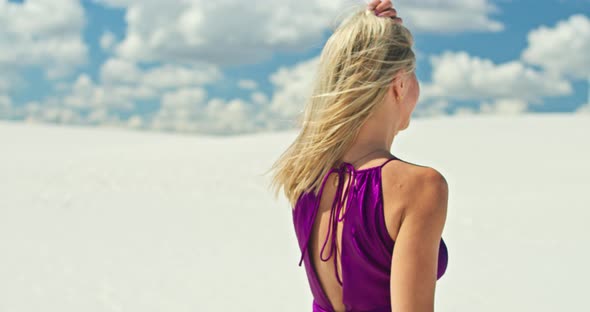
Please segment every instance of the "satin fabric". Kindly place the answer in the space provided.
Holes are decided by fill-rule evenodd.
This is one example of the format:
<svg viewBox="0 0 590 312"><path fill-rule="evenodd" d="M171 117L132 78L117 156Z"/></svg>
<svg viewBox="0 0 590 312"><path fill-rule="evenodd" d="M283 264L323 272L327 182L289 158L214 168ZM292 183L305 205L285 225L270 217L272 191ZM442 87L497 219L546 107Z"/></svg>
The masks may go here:
<svg viewBox="0 0 590 312"><path fill-rule="evenodd" d="M314 299L312 305L312 312L335 312L322 288L307 251L308 244L324 186L330 174L336 172L339 176L339 181L343 181L345 172L349 174L350 178L347 184L347 190L342 197L344 184L339 182L331 210L330 227L323 244L320 254L321 261L333 260L335 269L337 259L335 253L336 230L337 222L347 221L343 223L341 245L341 272L335 271L334 273L343 290L343 301L347 312L373 312L390 311L390 273L392 256L395 243L388 234L384 219L381 180L381 168L393 158L378 166L357 170L349 163L343 162L340 167L331 169L324 177L317 196L312 191L301 193L292 212L294 226L301 253L299 266L304 263L310 288ZM437 280L444 275L448 262L448 249L442 237L439 250ZM328 252L325 248L330 238L332 249ZM340 209L345 209L345 215L339 219ZM346 207L341 206L346 198Z"/></svg>

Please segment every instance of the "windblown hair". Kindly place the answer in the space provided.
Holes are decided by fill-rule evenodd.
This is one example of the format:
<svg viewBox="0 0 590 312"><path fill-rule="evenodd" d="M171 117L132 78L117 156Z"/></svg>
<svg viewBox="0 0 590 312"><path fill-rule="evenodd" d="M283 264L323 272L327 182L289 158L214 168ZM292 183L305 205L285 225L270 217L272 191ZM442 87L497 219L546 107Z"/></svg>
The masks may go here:
<svg viewBox="0 0 590 312"><path fill-rule="evenodd" d="M384 100L388 87L398 72L412 73L416 65L415 55L412 49L413 37L408 29L390 18L376 16L364 7L347 17L341 22L327 41L321 53L318 67L315 74L312 92L305 105L302 118L299 117L297 124L302 129L295 140L273 165L269 170L275 170L271 183L276 198L281 187L293 208L303 192L315 191L316 196L324 176L333 168L341 164L341 158L354 142L363 123L376 111L376 107Z"/></svg>

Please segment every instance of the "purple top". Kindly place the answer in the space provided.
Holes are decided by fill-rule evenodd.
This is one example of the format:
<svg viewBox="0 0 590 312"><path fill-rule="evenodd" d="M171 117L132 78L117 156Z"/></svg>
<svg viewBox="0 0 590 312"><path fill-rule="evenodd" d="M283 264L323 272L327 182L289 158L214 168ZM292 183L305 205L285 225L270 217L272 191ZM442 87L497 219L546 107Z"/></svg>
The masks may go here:
<svg viewBox="0 0 590 312"><path fill-rule="evenodd" d="M330 226L320 255L321 261L328 261L336 247L336 235L332 235L332 247L327 258L322 257L331 232L336 233L337 225L336 220L340 213L342 203L346 200L345 214L337 221L342 221L345 216L347 221L343 223L341 245L341 264L342 276L347 284L343 284L337 269L335 272L336 278L342 287L343 303L347 311L357 311L372 312L391 311L390 292L390 278L391 262L394 244L386 228L383 211L383 203L381 187L381 168L393 158L378 166L357 170L349 163L343 162L340 168L333 168L325 175L317 196L310 191L301 194L292 212L295 230L301 253L299 267L304 260L308 280L313 297L313 312L333 312L334 310L323 290L311 262L307 248L323 189L329 175L333 172L339 173L339 182L344 180L344 175L347 171L350 177L346 192L342 197L343 183L338 184L330 215ZM437 280L446 272L448 256L446 244L441 236L439 252ZM333 260L336 269L337 256L333 256Z"/></svg>

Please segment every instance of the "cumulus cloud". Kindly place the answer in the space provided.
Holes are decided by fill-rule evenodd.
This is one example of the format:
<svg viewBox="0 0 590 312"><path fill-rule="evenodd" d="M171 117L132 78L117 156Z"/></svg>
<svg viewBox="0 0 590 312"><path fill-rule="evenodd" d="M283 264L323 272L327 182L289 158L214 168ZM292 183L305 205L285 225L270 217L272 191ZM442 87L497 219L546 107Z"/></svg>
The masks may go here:
<svg viewBox="0 0 590 312"><path fill-rule="evenodd" d="M421 102L416 107L413 113L414 116L423 117L427 116L431 117L432 116L447 115L450 104L448 100L444 99L439 99L437 100Z"/></svg>
<svg viewBox="0 0 590 312"><path fill-rule="evenodd" d="M531 64L539 65L549 71L559 74L564 74L574 78L584 79L590 77L590 18L581 14L575 14L568 19L557 23L554 27L542 26L532 31L528 35L528 46L523 52L521 57L525 61Z"/></svg>
<svg viewBox="0 0 590 312"><path fill-rule="evenodd" d="M114 34L113 33L109 31L105 31L101 37L100 40L100 45L103 50L108 51L113 47L116 42L116 38Z"/></svg>
<svg viewBox="0 0 590 312"><path fill-rule="evenodd" d="M100 75L103 87L115 90L125 87L138 91L143 89L152 91L155 98L159 98L160 108L152 115L133 118L127 121L127 126L137 128L148 128L165 131L194 132L217 134L225 134L251 131L264 127L263 116L256 115L269 100L262 92L254 92L250 101L236 98L229 100L225 100L217 98L208 99L204 86L210 83L220 81L222 74L218 67L199 63L179 65L173 64L166 64L148 69L144 69L129 60L121 58L113 58L104 63ZM255 83L249 82L241 82L249 87L256 87ZM146 95L151 97L152 93Z"/></svg>
<svg viewBox="0 0 590 312"><path fill-rule="evenodd" d="M204 107L200 106L207 98L205 90L202 88L187 88L185 89L180 89L176 91L167 93L163 96L162 101L162 108L167 109L174 108L175 112L174 113L182 116L186 116L188 111L193 110L203 109Z"/></svg>
<svg viewBox="0 0 590 312"><path fill-rule="evenodd" d="M0 76L0 92L9 90L11 85L11 83L8 77L4 77Z"/></svg>
<svg viewBox="0 0 590 312"><path fill-rule="evenodd" d="M136 101L155 98L158 94L151 88L141 85L106 85L96 84L87 74L82 74L76 80L69 91L59 100L66 106L74 108L111 109L126 111L134 110Z"/></svg>
<svg viewBox="0 0 590 312"><path fill-rule="evenodd" d="M76 109L69 108L52 101L47 101L44 103L40 103L36 101L26 103L23 107L15 109L14 113L18 115L24 116L25 122L48 122L57 123L80 124L86 124L81 114Z"/></svg>
<svg viewBox="0 0 590 312"><path fill-rule="evenodd" d="M253 92L250 97L251 102L252 102L259 106L262 106L267 104L269 100L268 96L262 92L256 91L257 92Z"/></svg>
<svg viewBox="0 0 590 312"><path fill-rule="evenodd" d="M206 93L203 88L183 88L175 91L168 92L162 97L160 109L153 117L151 121L151 127L160 130L171 130L185 132L191 132L200 130L199 125L199 121L205 117Z"/></svg>
<svg viewBox="0 0 590 312"><path fill-rule="evenodd" d="M100 70L101 81L105 84L137 84L147 87L160 89L175 88L200 85L217 81L222 78L222 73L218 67L211 65L202 63L187 65L166 64L145 70L141 69L137 64L127 60L116 58L111 58L104 63Z"/></svg>
<svg viewBox="0 0 590 312"><path fill-rule="evenodd" d="M237 98L227 101L219 98L215 98L205 101L205 95L204 90L194 89L183 89L167 94L163 97L161 109L147 122L147 127L159 130L185 132L197 132L213 134L232 134L253 131L265 126L261 122L260 116L256 116L256 109L255 104Z"/></svg>
<svg viewBox="0 0 590 312"><path fill-rule="evenodd" d="M30 103L16 113L28 121L45 121L66 123L110 124L125 125L125 121L121 121L116 112L130 112L137 108L137 104L147 101L161 101L161 113L165 114L173 108L178 116L181 112L182 106L192 105L204 100L204 95L194 90L201 90L198 86L221 79L221 72L217 67L197 64L183 66L167 64L146 69L128 61L114 58L106 61L100 69L100 81L94 81L88 74L80 74L74 82L60 87L58 93L50 96L40 101ZM127 122L127 126L140 127L147 125L145 120L136 118ZM193 93L187 92L192 87Z"/></svg>
<svg viewBox="0 0 590 312"><path fill-rule="evenodd" d="M102 64L100 71L100 79L106 84L136 84L141 78L142 72L136 64L132 62L116 58L111 58L106 61Z"/></svg>
<svg viewBox="0 0 590 312"><path fill-rule="evenodd" d="M269 97L261 91L253 91L248 99L235 98L227 100L216 97L208 98L205 90L201 88L182 88L177 90L168 92L162 97L160 109L154 115L143 120L143 127L166 131L195 132L213 134L231 134L251 132L261 130L286 129L285 125L277 122L274 114L269 111Z"/></svg>
<svg viewBox="0 0 590 312"><path fill-rule="evenodd" d="M128 119L126 123L127 127L136 129L140 129L145 127L144 124L145 124L144 119L142 116L137 115L133 115Z"/></svg>
<svg viewBox="0 0 590 312"><path fill-rule="evenodd" d="M258 90L258 82L246 79L238 81L237 87L250 92L249 98L207 98L204 85L222 81L221 66L233 64L250 64L268 59L272 53L283 51L300 51L322 44L325 34L349 7L362 4L362 0L345 0L327 1L314 0L258 1L256 6L244 1L230 0L215 2L200 0L174 1L96 0L104 5L125 8L126 34L120 39L108 30L99 39L100 48L113 54L100 68L98 78L81 73L71 85L56 86L57 93L41 101L28 103L17 110L8 97L0 98L0 111L11 110L30 115L29 120L102 124L120 124L135 128L152 128L165 130L222 133L242 132L257 129L279 129L293 126L294 119L302 110L309 95L319 57L279 69L268 77L275 91L268 95ZM450 113L453 100L467 100L481 104L479 108L454 107L456 114L481 113L518 114L545 97L567 95L573 92L567 76L578 78L588 71L588 17L578 14L552 27L541 27L529 33L529 44L519 60L497 64L490 60L470 55L466 52L446 52L429 57L433 69L431 82L422 84L421 104L416 115L430 116ZM84 12L77 0L33 0L17 3L0 0L0 95L12 88L18 80L16 76L22 66L40 66L50 78L64 75L84 62L87 52L81 34L84 24ZM401 0L395 5L407 26L415 32L448 33L470 31L498 32L504 30L504 25L493 17L500 11L488 0ZM131 111L144 101L160 102L160 108L152 115L135 115L124 121L112 114L113 110ZM567 63L561 58L554 55L568 55ZM525 64L543 66L542 71ZM241 12L225 18L230 12Z"/></svg>
<svg viewBox="0 0 590 312"><path fill-rule="evenodd" d="M5 95L0 95L0 117L3 118L9 118L12 110L12 102L11 98Z"/></svg>
<svg viewBox="0 0 590 312"><path fill-rule="evenodd" d="M168 64L147 69L140 68L137 64L122 59L112 58L104 63L100 70L100 81L95 82L86 74L81 74L71 86L66 86L61 96L57 96L51 101L60 102L67 107L83 109L130 111L136 108L137 103L146 100L156 100L164 96L167 91L203 85L220 79L222 74L218 68L213 66L201 65L184 66Z"/></svg>
<svg viewBox="0 0 590 312"><path fill-rule="evenodd" d="M490 14L499 12L498 8L490 2L486 0L424 0L420 1L399 1L394 4L407 26L413 30L441 33L452 32L477 31L496 32L504 30L504 25L500 22L490 18Z"/></svg>
<svg viewBox="0 0 590 312"><path fill-rule="evenodd" d="M275 87L269 108L271 112L282 118L286 118L286 122L291 122L293 118L301 113L307 99L311 94L311 89L313 80L320 57L318 56L294 65L290 67L282 67L270 76L270 81Z"/></svg>
<svg viewBox="0 0 590 312"><path fill-rule="evenodd" d="M471 107L459 107L454 110L454 115L475 115L479 113L475 108Z"/></svg>
<svg viewBox="0 0 590 312"><path fill-rule="evenodd" d="M257 82L253 80L245 79L238 81L238 87L242 89L249 90L253 90L257 88L258 86Z"/></svg>
<svg viewBox="0 0 590 312"><path fill-rule="evenodd" d="M240 99L233 99L229 101L225 101L218 99L212 99L207 106L207 112L210 117L209 120L214 122L208 125L208 131L213 132L228 132L232 133L243 132L248 132L254 130L254 124L250 118L253 114L254 111L252 105Z"/></svg>
<svg viewBox="0 0 590 312"><path fill-rule="evenodd" d="M123 58L140 61L170 61L191 62L197 60L207 60L212 63L223 65L255 62L268 58L272 51L298 49L319 43L335 12L344 7L345 0L329 1L301 1L289 0L281 2L271 1L261 1L255 5L251 3L237 0L217 2L196 0L190 1L128 1L106 0L101 2L108 5L126 8L126 19L128 26L126 37L117 47L118 54ZM227 15L231 12L239 12L239 14Z"/></svg>
<svg viewBox="0 0 590 312"><path fill-rule="evenodd" d="M581 113L589 113L590 115L590 102L589 102L582 105L577 108L576 112Z"/></svg>
<svg viewBox="0 0 590 312"><path fill-rule="evenodd" d="M228 119L238 120L237 116L244 112L249 112L233 102L227 105L221 105L216 113L209 113L205 108L207 98L203 86L221 79L222 74L218 67L199 63L179 65L175 64L163 64L158 66L144 67L127 60L112 57L101 66L99 73L99 78L96 82L87 74L80 74L72 84L60 84L56 86L56 92L42 100L28 103L21 108L13 110L17 115L30 122L41 121L61 123L71 123L116 125L137 128L150 128L180 131L203 131L213 129L219 132L228 131L239 126L234 125L223 127L221 124L229 124ZM127 120L122 120L118 113L134 111L142 103L147 101L160 102L160 108L155 114L142 116L134 115ZM197 121L212 116L220 116L220 127L211 126L203 127ZM264 95L256 95L255 100L264 101Z"/></svg>
<svg viewBox="0 0 590 312"><path fill-rule="evenodd" d="M519 99L513 99L507 98L505 99L499 99L489 102L485 101L481 104L480 108L480 112L484 113L493 114L514 115L522 113L527 111L528 107L528 103L526 101Z"/></svg>
<svg viewBox="0 0 590 312"><path fill-rule="evenodd" d="M116 115L111 113L106 107L98 107L85 110L80 110L75 107L69 107L62 104L61 99L54 97L45 99L41 102L37 101L28 102L23 105L15 106L11 112L14 117L21 119L28 123L34 123L45 122L61 124L93 125L98 126L113 126L118 127L125 126L126 122Z"/></svg>
<svg viewBox="0 0 590 312"><path fill-rule="evenodd" d="M455 52L446 51L439 55L431 56L432 72L432 81L421 88L423 98L475 99L480 100L492 98L505 98L525 100L538 103L542 97L567 95L572 93L572 87L570 83L561 77L544 72L538 71L526 66L518 60L500 64L496 64L491 60L469 55L468 53L463 51Z"/></svg>
<svg viewBox="0 0 590 312"><path fill-rule="evenodd" d="M430 58L433 67L432 82L421 83L421 93L420 102L415 111L415 115L419 117L445 115L450 113L461 114L517 114L526 111L531 103L539 103L546 96L557 96L570 94L572 90L570 83L563 78L530 68L518 61L496 64L490 60L472 56L465 52L446 52L440 55L435 55ZM289 67L282 67L269 77L276 89L270 101L269 112L278 117L285 126L300 114L311 91L311 85L319 60L319 56ZM458 107L452 111L450 103L454 100L469 100L481 103L478 108Z"/></svg>
<svg viewBox="0 0 590 312"><path fill-rule="evenodd" d="M283 1L259 0L255 5L247 1L231 0L216 2L201 0L177 1L103 0L99 3L126 9L127 32L125 37L116 48L119 57L141 62L170 61L191 62L197 60L207 60L218 65L241 64L248 64L268 59L272 53L280 51L300 51L320 44L326 31L335 27L339 19L352 8L362 6L367 1L355 0L287 0ZM415 31L440 32L485 31L499 31L504 28L501 23L490 18L490 14L497 12L497 8L488 0L408 0L395 4L403 16L406 24Z"/></svg>
<svg viewBox="0 0 590 312"><path fill-rule="evenodd" d="M51 78L59 77L71 73L73 69L86 62L87 48L82 38L82 30L85 24L84 12L79 2L75 0L29 0L19 3L2 0L0 4L0 52L0 67L17 69L29 66L38 66L45 70L46 75Z"/></svg>

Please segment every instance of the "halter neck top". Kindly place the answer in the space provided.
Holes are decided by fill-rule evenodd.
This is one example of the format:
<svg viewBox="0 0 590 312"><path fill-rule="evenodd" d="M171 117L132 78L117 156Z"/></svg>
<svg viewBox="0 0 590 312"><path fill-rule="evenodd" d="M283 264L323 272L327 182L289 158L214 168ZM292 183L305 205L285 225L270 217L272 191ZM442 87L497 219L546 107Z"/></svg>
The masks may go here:
<svg viewBox="0 0 590 312"><path fill-rule="evenodd" d="M338 181L344 181L345 173L349 175L346 191L342 197L343 183L338 184L329 219L330 224L320 254L320 259L325 262L333 256L336 279L342 287L343 302L347 312L359 311L372 312L391 312L390 291L390 280L391 262L395 241L391 239L385 224L383 206L381 168L393 159L389 159L379 166L356 170L352 164L345 162L338 168L332 168L324 177L317 196L311 191L303 192L299 197L292 212L294 226L301 253L299 267L304 261L307 276L313 297L312 312L335 312L319 281L307 250L316 215L318 210L323 189L329 175L334 172L339 173ZM448 253L445 241L441 238L439 250L437 280L445 274L448 261ZM343 284L337 269L337 257L333 254L336 247L336 237L337 223L345 219L342 230L340 259L342 273L345 283ZM331 234L331 249L328 256L324 259L324 250ZM346 200L344 215L338 219L344 200Z"/></svg>

